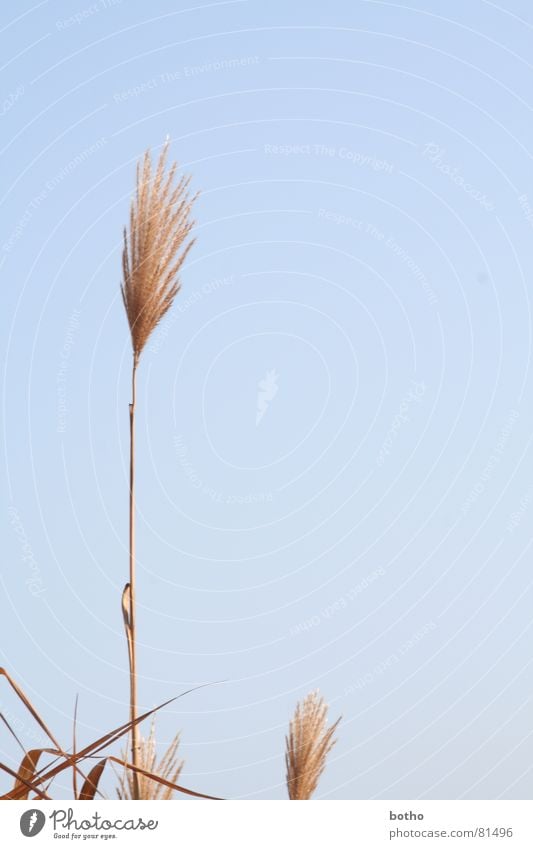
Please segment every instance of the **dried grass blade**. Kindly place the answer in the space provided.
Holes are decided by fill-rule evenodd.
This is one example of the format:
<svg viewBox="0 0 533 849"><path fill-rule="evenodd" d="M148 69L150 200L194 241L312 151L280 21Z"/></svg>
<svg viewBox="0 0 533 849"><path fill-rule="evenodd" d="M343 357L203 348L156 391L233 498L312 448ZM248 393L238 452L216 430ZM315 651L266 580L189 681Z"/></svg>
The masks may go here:
<svg viewBox="0 0 533 849"><path fill-rule="evenodd" d="M26 749L3 713L0 713L0 718L6 726L13 737L23 752L26 753Z"/></svg>
<svg viewBox="0 0 533 849"><path fill-rule="evenodd" d="M27 788L26 797L27 799L27 791L31 790L33 792L41 799L49 800L51 798L35 784L24 779L20 779L25 788ZM0 801L5 800L12 800L21 798L19 790L15 795L14 789L8 793L0 796ZM17 779L19 775L6 765L0 762L0 768L10 776Z"/></svg>
<svg viewBox="0 0 533 849"><path fill-rule="evenodd" d="M54 778L66 769L76 764L85 758L94 756L104 748L109 745L115 742L130 731L133 726L140 723L160 709L175 701L178 696L163 703L157 707L137 717L135 721L131 721L123 725L104 735L74 755L69 755L60 751L53 751L53 754L63 757L63 762L50 769L47 767L39 771L34 778L43 783ZM15 795L10 798L21 798Z"/></svg>
<svg viewBox="0 0 533 849"><path fill-rule="evenodd" d="M24 757L19 767L16 780L13 788L13 792L18 791L22 791L24 795L18 795L18 799L27 799L29 791L26 787L25 782L31 782L36 770L39 759L44 752L52 752L55 750L45 749L30 749Z"/></svg>
<svg viewBox="0 0 533 849"><path fill-rule="evenodd" d="M44 732L59 750L61 748L59 744L38 713L22 690L11 677L4 667L0 667L0 675L4 676L18 697L23 703L27 709Z"/></svg>
<svg viewBox="0 0 533 849"><path fill-rule="evenodd" d="M97 763L89 772L87 778L82 787L80 795L80 800L93 800L98 789L98 785L102 774L107 762L107 758L104 758Z"/></svg>
<svg viewBox="0 0 533 849"><path fill-rule="evenodd" d="M167 787L190 796L211 800L223 800L219 797L216 797L194 791L177 784L175 784L163 778L140 767L137 767L130 763L112 756L108 756L108 760L118 764L127 769L129 769Z"/></svg>
<svg viewBox="0 0 533 849"><path fill-rule="evenodd" d="M77 711L78 707L78 695L77 693L75 701L73 723L73 740L72 751L73 755L76 755L77 744L76 735ZM74 765L72 774L73 786L73 793L74 799L78 799L77 776L77 770Z"/></svg>
<svg viewBox="0 0 533 849"><path fill-rule="evenodd" d="M131 597L131 588L129 583L127 583L124 588L121 601L124 625L128 648L129 661L131 666L133 646L132 643L132 637L130 621Z"/></svg>

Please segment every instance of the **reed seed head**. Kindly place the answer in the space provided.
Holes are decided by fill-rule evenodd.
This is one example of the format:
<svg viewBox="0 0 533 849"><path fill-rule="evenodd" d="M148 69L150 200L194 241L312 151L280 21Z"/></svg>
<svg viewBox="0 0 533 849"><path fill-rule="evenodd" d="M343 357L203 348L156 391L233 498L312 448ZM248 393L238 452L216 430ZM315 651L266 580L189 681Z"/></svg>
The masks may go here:
<svg viewBox="0 0 533 849"><path fill-rule="evenodd" d="M289 728L289 733L286 739L286 780L289 800L309 800L315 791L326 764L327 755L335 744L334 734L339 722L340 718L329 728L327 728L327 714L328 708L320 694L316 691L311 693L298 703Z"/></svg>
<svg viewBox="0 0 533 849"><path fill-rule="evenodd" d="M155 733L155 723L152 722L148 738L140 737L137 767L176 784L185 762L179 759L177 754L180 738L178 733L159 762L157 760L157 753ZM138 774L138 798L142 800L171 800L175 791L141 774ZM119 799L124 800L132 800L136 799L135 792L134 773L125 767L124 773L119 777L119 785L116 792ZM127 752L123 752L124 761L127 759Z"/></svg>
<svg viewBox="0 0 533 849"><path fill-rule="evenodd" d="M195 224L190 215L197 195L191 197L189 193L190 176L186 176L176 179L177 163L173 163L167 171L168 141L166 141L154 169L150 150L146 151L142 160L137 166L136 179L136 191L131 203L129 227L124 229L124 243L122 261L123 272L122 295L130 329L135 363L137 363L149 336L171 306L180 286L180 270L195 240L189 236Z"/></svg>

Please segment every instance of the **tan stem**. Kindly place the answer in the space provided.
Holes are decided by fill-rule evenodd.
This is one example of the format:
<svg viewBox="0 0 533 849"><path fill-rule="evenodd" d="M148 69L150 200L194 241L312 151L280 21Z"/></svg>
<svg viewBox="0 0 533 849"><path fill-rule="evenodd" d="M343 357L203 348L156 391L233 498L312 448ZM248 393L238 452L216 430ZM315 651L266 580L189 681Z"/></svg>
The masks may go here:
<svg viewBox="0 0 533 849"><path fill-rule="evenodd" d="M137 357L134 355L132 370L132 399L129 407L130 415L130 486L129 509L129 580L130 584L129 609L130 647L129 653L130 673L130 720L134 721L138 716L137 703L136 636L135 603L136 594L135 589L135 461L135 422ZM136 724L132 729L131 736L131 760L133 765L138 767L139 738L139 728ZM139 799L139 782L138 773L133 772L133 795L135 799Z"/></svg>

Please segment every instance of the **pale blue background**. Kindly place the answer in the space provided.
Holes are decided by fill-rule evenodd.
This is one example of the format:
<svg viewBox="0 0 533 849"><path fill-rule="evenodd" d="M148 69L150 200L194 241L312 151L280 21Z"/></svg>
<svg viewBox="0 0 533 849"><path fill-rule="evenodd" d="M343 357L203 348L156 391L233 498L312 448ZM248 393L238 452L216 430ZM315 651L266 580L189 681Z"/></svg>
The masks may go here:
<svg viewBox="0 0 533 849"><path fill-rule="evenodd" d="M169 133L173 152L203 192L197 207L197 239L174 311L144 354L139 381L138 495L140 689L142 704L149 707L197 683L225 681L186 697L160 715L157 732L162 745L182 729L185 783L201 791L236 798L284 798L283 737L296 700L318 686L342 724L318 798L531 798L533 775L531 528L533 496L531 333L532 231L521 196L533 206L531 132L533 15L527 0L447 2L210 3L22 3L2 9L1 220L3 438L1 659L68 747L75 694L79 693L79 738L86 742L126 719L129 686L119 598L127 576L127 467L130 346L119 293L121 237L137 159L148 144L157 150ZM2 683L1 707L28 746L41 737ZM278 391L256 427L258 382L275 369ZM1 758L12 765L20 758L6 731L1 736ZM423 154L429 143L442 148L438 162ZM283 154L273 145L301 148Z"/></svg>

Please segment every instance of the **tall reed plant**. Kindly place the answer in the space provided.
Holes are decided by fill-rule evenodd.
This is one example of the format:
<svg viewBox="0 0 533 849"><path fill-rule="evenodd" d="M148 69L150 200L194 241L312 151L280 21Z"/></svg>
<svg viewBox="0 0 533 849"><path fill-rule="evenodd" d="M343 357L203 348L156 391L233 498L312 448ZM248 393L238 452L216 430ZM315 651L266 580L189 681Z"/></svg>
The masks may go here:
<svg viewBox="0 0 533 849"><path fill-rule="evenodd" d="M168 146L167 140L154 168L150 151L146 151L142 161L137 165L135 194L131 203L129 226L125 228L122 262L123 278L121 286L123 300L131 335L132 348L131 399L129 407L130 450L129 465L129 580L123 591L122 604L128 649L130 680L130 721L134 723L131 736L131 761L135 767L139 765L140 749L139 727L135 721L138 715L138 676L136 658L136 551L135 524L136 514L135 491L135 420L137 400L136 385L137 371L143 351L152 332L171 307L180 287L180 270L194 242L191 233L195 223L192 218L192 208L196 198L189 195L190 176L182 176L178 181L176 162L167 168ZM138 773L134 772L132 798L139 798L140 792Z"/></svg>

